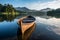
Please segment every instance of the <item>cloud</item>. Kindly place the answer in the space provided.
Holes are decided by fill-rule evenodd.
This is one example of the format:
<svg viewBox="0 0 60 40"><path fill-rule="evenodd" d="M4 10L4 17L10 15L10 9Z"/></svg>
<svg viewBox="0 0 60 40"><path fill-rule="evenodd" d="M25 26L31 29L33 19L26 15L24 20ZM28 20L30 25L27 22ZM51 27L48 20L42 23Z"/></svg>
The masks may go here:
<svg viewBox="0 0 60 40"><path fill-rule="evenodd" d="M31 3L26 5L27 8L32 9L39 10L45 8L54 8L52 9L60 8L60 0L52 0L54 1L46 2L43 3L39 2Z"/></svg>

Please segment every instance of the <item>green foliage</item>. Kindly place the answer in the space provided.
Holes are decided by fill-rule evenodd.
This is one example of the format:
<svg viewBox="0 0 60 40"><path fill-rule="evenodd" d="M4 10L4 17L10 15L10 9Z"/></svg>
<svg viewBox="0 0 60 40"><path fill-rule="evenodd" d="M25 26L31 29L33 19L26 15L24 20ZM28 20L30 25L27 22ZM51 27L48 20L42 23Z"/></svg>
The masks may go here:
<svg viewBox="0 0 60 40"><path fill-rule="evenodd" d="M50 11L47 12L47 15L50 16L60 17L60 8L58 8L58 9Z"/></svg>
<svg viewBox="0 0 60 40"><path fill-rule="evenodd" d="M1 13L2 5L2 4L0 4L0 11Z"/></svg>
<svg viewBox="0 0 60 40"><path fill-rule="evenodd" d="M9 13L13 14L15 11L14 7L12 5L8 4L3 4L5 5L0 4L0 13L3 13L1 12L5 13L9 14Z"/></svg>

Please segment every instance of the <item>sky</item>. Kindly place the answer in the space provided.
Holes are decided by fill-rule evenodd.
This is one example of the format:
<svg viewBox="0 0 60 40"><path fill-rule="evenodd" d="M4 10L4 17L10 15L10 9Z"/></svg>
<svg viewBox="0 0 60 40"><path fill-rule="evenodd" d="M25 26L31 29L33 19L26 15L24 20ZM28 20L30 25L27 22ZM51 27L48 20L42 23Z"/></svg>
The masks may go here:
<svg viewBox="0 0 60 40"><path fill-rule="evenodd" d="M3 4L11 4L15 7L26 7L30 9L37 10L43 9L46 8L50 8L55 9L60 8L60 0L0 0L0 3Z"/></svg>

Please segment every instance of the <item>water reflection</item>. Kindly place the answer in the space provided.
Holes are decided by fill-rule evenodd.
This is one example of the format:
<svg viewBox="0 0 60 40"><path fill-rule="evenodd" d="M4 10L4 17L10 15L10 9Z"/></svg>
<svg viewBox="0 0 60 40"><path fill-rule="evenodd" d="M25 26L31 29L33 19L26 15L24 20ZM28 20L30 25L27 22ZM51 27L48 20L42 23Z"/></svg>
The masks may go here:
<svg viewBox="0 0 60 40"><path fill-rule="evenodd" d="M0 40L6 40L15 39L12 37L15 37L16 39L18 25L17 24L17 20L19 19L14 19L18 16L16 15L0 15Z"/></svg>
<svg viewBox="0 0 60 40"><path fill-rule="evenodd" d="M15 39L17 35L17 27L18 29L17 21L15 20L11 22L3 21L4 22L0 22L0 40L6 40ZM15 37L15 38L14 39L14 37Z"/></svg>
<svg viewBox="0 0 60 40"><path fill-rule="evenodd" d="M31 37L30 36L30 40L60 40L60 34L59 36L60 30L60 25L57 24L60 24L60 21L56 21L60 19L53 18L49 19L45 19L40 17L36 17L37 21L36 19L36 27ZM59 26L54 26L57 25ZM54 20L53 21L53 19L54 19ZM56 20L55 21L55 19L56 19Z"/></svg>
<svg viewBox="0 0 60 40"><path fill-rule="evenodd" d="M8 17L8 18L6 17L5 18L7 18L7 19L4 19L4 17L2 18L0 17L0 19L2 22L0 22L0 40L60 40L60 18L53 18L52 17L48 19L42 18L41 17L35 17L36 18L35 24L36 23L36 26L35 27L33 27L26 31L25 34L21 34L21 29L19 28L20 26L17 24L18 19L14 19L15 17L13 17L11 16L11 17ZM10 18L11 18L11 21L4 21ZM17 17L17 18L20 18L20 17ZM4 19L4 20L3 19ZM3 21L2 20L3 20Z"/></svg>
<svg viewBox="0 0 60 40"><path fill-rule="evenodd" d="M0 22L3 22L4 20L12 22L10 21L12 21L18 16L16 15L0 15Z"/></svg>
<svg viewBox="0 0 60 40"><path fill-rule="evenodd" d="M23 35L20 28L18 28L17 36L18 40L29 40L29 39L31 35L34 30L35 26L35 23L32 27L25 31L25 33Z"/></svg>

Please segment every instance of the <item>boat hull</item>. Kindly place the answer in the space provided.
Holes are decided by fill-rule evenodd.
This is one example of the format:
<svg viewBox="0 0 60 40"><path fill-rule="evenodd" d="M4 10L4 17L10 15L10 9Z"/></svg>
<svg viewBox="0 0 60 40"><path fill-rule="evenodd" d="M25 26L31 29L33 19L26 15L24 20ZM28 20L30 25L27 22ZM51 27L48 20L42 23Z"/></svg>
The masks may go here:
<svg viewBox="0 0 60 40"><path fill-rule="evenodd" d="M18 23L20 26L22 33L23 34L25 34L23 33L31 27L34 27L32 26L36 23L34 21L30 23L23 23L23 19L28 17L22 17L24 18L20 18L18 22Z"/></svg>

